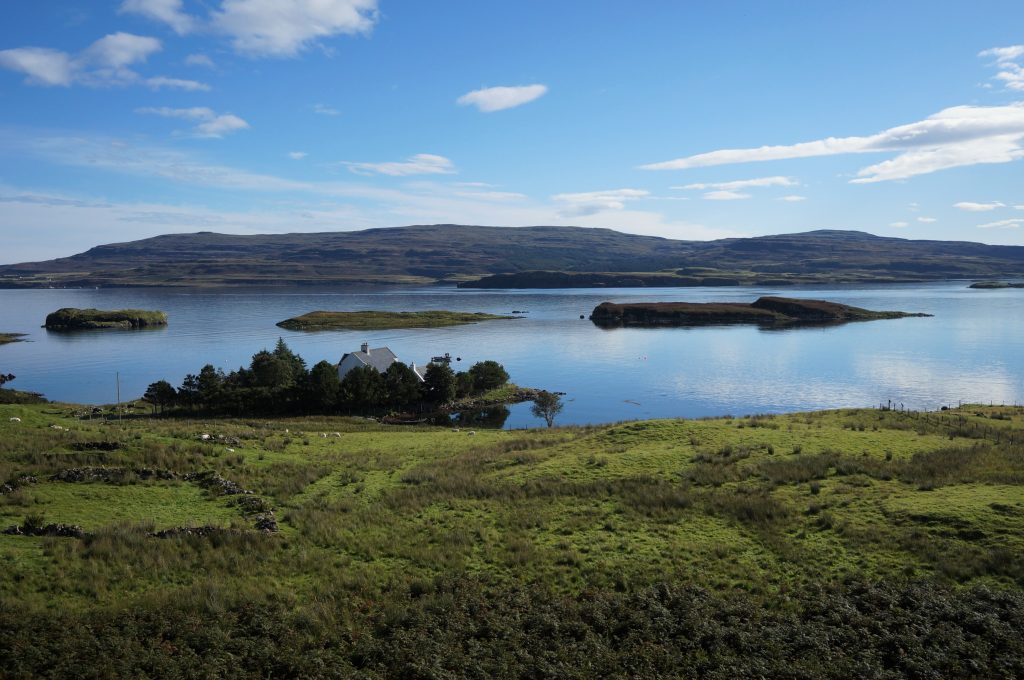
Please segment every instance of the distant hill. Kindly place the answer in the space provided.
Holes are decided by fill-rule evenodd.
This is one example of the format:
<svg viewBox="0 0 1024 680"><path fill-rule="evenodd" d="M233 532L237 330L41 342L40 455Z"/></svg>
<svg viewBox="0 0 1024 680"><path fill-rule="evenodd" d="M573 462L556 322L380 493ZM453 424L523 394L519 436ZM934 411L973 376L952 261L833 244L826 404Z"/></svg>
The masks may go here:
<svg viewBox="0 0 1024 680"><path fill-rule="evenodd" d="M757 282L910 281L958 278L982 279L1024 275L1024 246L996 246L965 242L919 241L875 236L860 232L826 230L795 234L710 241L685 241L621 233L606 229L546 226L509 228L454 225L422 225L348 232L312 233L240 236L205 232L167 235L129 242L98 246L75 256L47 261L0 266L0 287L79 286L315 285L380 282L393 283L467 282L493 275L513 275L508 282L529 287L571 272L579 285L600 285L612 280L617 285L716 285Z"/></svg>

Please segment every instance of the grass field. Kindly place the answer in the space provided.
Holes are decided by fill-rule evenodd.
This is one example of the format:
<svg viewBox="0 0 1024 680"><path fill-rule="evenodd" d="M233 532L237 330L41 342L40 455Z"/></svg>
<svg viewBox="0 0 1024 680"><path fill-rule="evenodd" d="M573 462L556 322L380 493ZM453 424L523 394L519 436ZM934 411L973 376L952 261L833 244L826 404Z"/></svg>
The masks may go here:
<svg viewBox="0 0 1024 680"><path fill-rule="evenodd" d="M466 593L442 595L451 583L515 593L536 589L580 606L593 597L638 597L666 584L697 588L709 598L743 596L769 611L790 611L782 602L846 583L926 583L952 598L980 588L1019 597L1024 580L1024 408L970 406L928 415L857 409L745 418L643 421L596 427L522 431L452 430L382 426L367 420L335 418L200 421L139 418L116 422L77 419L73 405L0 405L0 478L15 487L0 496L0 525L21 524L26 518L79 525L90 534L84 539L0 535L0 610L43 622L55 606L87 619L115 611L150 611L158 601L220 614L241 603L279 603L315 630L340 625L353 636L378 617L404 617L411 593L446 602ZM280 531L258 532L237 499L183 478L185 473L212 470L274 507ZM212 536L157 539L150 534L160 528L203 525L235 528ZM51 481L62 469L116 469L109 481ZM173 471L174 479L143 479L142 469Z"/></svg>

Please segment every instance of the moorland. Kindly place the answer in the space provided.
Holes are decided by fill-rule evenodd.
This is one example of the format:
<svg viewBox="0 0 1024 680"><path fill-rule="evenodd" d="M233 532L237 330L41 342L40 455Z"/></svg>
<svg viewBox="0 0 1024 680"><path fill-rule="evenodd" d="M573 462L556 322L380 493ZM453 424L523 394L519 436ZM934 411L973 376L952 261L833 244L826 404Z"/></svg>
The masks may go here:
<svg viewBox="0 0 1024 680"><path fill-rule="evenodd" d="M930 413L869 409L691 420L664 420L519 431L391 427L364 418L170 418L102 412L69 404L0 405L0 525L18 529L0 538L0 667L6 677L126 676L575 677L691 675L698 677L1019 677L1024 671L1024 425L1023 408L971 405Z"/></svg>
<svg viewBox="0 0 1024 680"><path fill-rule="evenodd" d="M461 282L462 286L500 288L549 288L553 287L774 285L816 283L908 282L959 279L990 280L1024 276L1024 247L963 242L899 239L852 231L822 230L805 233L705 241L686 241L628 234L607 229L545 226L506 228L448 224L424 225L343 232L252 235L232 235L207 232L165 235L130 242L101 245L71 257L0 266L0 287L249 286L317 286L337 284L420 284Z"/></svg>

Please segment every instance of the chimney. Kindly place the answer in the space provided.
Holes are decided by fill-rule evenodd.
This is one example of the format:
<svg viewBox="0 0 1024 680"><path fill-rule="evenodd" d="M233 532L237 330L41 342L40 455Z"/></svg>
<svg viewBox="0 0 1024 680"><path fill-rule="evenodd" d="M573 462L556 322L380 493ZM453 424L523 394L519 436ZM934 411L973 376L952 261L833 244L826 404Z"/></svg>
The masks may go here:
<svg viewBox="0 0 1024 680"><path fill-rule="evenodd" d="M361 346L361 351L364 353L368 353L369 349L369 347L368 343L364 342Z"/></svg>

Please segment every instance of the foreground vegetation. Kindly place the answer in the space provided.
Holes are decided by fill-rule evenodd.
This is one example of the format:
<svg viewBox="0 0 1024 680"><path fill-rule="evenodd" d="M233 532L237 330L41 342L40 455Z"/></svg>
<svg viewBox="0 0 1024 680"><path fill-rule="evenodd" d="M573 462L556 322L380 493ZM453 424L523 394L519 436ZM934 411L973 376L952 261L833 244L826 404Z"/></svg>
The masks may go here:
<svg viewBox="0 0 1024 680"><path fill-rule="evenodd" d="M368 311L345 312L315 311L277 323L277 326L291 330L317 331L322 330L370 330L443 327L468 324L491 320L511 319L516 317L476 312L458 312L443 310L408 312Z"/></svg>
<svg viewBox="0 0 1024 680"><path fill-rule="evenodd" d="M110 310L63 308L47 315L44 326L47 330L60 331L107 329L136 329L163 326L167 325L167 316L165 312L135 309Z"/></svg>
<svg viewBox="0 0 1024 680"><path fill-rule="evenodd" d="M1019 677L1024 670L1024 446L1024 408L970 406L932 414L847 410L778 416L637 422L597 427L502 431L388 427L367 420L332 417L192 420L137 417L104 421L76 406L0 405L0 528L16 524L24 535L0 535L0 667L6 677L181 674L187 676L530 677L671 676L736 677ZM82 538L27 534L52 524L78 525ZM268 511L276 519L273 528L256 524Z"/></svg>

